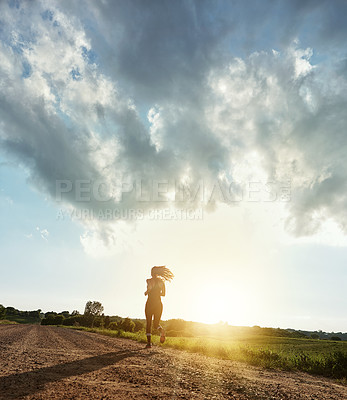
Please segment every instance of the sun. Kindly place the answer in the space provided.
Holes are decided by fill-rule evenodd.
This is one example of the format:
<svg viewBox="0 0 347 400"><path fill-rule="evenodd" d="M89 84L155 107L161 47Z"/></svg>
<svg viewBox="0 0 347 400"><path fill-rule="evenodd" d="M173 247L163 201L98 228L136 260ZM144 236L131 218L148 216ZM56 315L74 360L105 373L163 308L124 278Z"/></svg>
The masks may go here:
<svg viewBox="0 0 347 400"><path fill-rule="evenodd" d="M239 293L239 291L232 288L227 288L222 285L222 287L211 287L210 285L206 285L196 296L196 301L194 301L194 310L192 310L196 319L201 322L212 324L220 322L227 322L233 325L242 325L244 320L246 322L248 315L248 302L245 301L245 296Z"/></svg>

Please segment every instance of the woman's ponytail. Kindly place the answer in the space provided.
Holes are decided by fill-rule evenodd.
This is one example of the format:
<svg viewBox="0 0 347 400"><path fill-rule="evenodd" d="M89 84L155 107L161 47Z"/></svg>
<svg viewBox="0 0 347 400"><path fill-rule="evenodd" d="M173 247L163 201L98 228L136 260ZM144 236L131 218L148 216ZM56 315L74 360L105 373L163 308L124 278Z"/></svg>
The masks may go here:
<svg viewBox="0 0 347 400"><path fill-rule="evenodd" d="M167 281L171 281L172 280L174 276L172 272L165 266L154 266L151 271L151 275L154 276L159 276L165 280Z"/></svg>

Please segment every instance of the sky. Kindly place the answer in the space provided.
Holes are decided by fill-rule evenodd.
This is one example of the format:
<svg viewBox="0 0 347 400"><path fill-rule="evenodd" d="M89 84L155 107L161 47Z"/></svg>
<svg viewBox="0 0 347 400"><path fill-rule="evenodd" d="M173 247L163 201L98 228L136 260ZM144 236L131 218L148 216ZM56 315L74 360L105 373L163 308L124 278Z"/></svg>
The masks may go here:
<svg viewBox="0 0 347 400"><path fill-rule="evenodd" d="M35 1L5 0L0 2L0 303L25 310L83 311L86 301L97 300L104 304L105 314L144 318L146 281L153 265L167 265L176 276L167 286L162 319L180 318L209 323L222 321L234 325L274 327L342 332L347 332L347 269L347 89L347 3L341 0L270 1L95 1L89 0Z"/></svg>

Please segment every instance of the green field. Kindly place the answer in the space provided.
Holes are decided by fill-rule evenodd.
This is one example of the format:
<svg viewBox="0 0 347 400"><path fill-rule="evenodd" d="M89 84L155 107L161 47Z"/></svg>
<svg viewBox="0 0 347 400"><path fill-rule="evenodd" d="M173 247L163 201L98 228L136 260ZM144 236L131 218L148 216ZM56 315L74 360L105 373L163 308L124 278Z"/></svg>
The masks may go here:
<svg viewBox="0 0 347 400"><path fill-rule="evenodd" d="M243 336L239 335L234 337L168 337L163 346L203 354L212 357L243 362L250 364L267 368L290 370L297 370L330 377L346 382L347 378L347 341L339 341L278 337L255 335ZM135 333L94 328L75 327L72 329L78 329L110 336L127 338L146 343L146 337L143 332ZM154 335L153 342L159 345L159 337Z"/></svg>

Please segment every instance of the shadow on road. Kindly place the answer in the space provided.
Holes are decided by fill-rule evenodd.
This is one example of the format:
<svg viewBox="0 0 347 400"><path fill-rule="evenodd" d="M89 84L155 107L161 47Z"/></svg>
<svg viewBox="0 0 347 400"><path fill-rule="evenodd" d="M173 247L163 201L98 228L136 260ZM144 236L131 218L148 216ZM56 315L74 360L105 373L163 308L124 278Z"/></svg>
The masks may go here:
<svg viewBox="0 0 347 400"><path fill-rule="evenodd" d="M44 388L44 385L50 382L58 381L68 377L82 375L105 367L111 365L131 356L138 355L142 352L143 357L147 357L151 353L146 353L141 350L135 350L133 351L127 350L125 351L111 352L96 356L43 368L27 372L14 374L8 376L0 377L0 399L17 399L34 393Z"/></svg>

